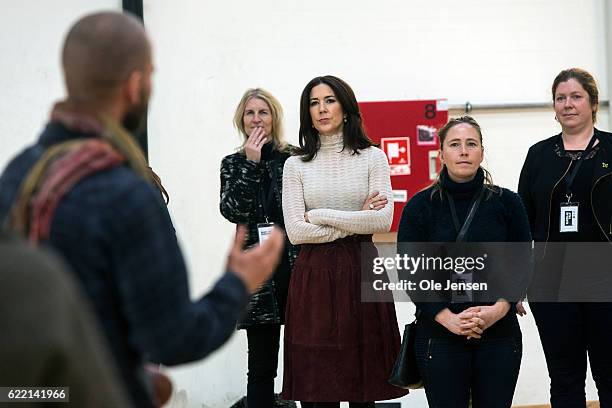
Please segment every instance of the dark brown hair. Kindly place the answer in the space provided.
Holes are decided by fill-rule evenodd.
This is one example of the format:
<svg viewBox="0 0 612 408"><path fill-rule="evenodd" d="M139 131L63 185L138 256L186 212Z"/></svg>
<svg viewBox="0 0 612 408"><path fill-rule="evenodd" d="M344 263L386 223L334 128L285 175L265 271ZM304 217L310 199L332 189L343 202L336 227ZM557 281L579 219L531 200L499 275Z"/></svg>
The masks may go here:
<svg viewBox="0 0 612 408"><path fill-rule="evenodd" d="M357 101L353 91L349 85L342 79L329 75L313 78L306 86L301 94L300 103L300 119L299 142L300 147L296 150L296 154L303 156L302 160L306 162L311 161L316 155L320 147L320 137L317 131L314 127L310 113L310 94L313 87L322 84L326 84L332 89L337 99L341 106L346 118L343 126L344 148L348 148L355 154L359 154L359 150L372 146L376 146L368 137L363 126L361 115Z"/></svg>
<svg viewBox="0 0 612 408"><path fill-rule="evenodd" d="M599 104L599 94L597 85L594 77L588 72L580 68L570 68L560 72L556 77L552 85L552 99L555 101L556 90L560 83L565 82L572 78L579 82L589 96L590 102L593 109L592 114L593 123L596 123L596 117Z"/></svg>
<svg viewBox="0 0 612 408"><path fill-rule="evenodd" d="M459 124L467 124L473 127L478 133L481 145L483 145L483 138L480 125L470 116L467 115L451 119L438 131L438 135L440 142L440 150L442 150L443 144L450 129ZM501 194L501 189L497 186L494 185L490 172L480 165L484 173L484 184L486 189L488 190L487 199L494 193ZM441 200L443 197L443 187L440 178L440 173L437 178L430 187L433 187L430 198L433 198L436 193L440 194ZM444 170L444 163L442 166Z"/></svg>

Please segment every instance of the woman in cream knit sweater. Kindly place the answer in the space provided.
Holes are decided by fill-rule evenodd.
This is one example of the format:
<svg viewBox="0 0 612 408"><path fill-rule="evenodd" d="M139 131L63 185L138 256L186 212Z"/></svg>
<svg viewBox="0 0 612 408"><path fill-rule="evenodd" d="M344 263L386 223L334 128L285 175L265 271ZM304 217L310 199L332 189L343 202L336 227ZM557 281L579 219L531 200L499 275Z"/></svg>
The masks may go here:
<svg viewBox="0 0 612 408"><path fill-rule="evenodd" d="M283 180L283 210L287 234L292 243L302 245L290 282L286 317L283 398L302 401L302 407L339 407L339 401L349 401L351 407L374 407L374 401L395 398L407 392L386 383L399 348L399 334L393 302L361 303L360 286L362 250L369 257L377 256L370 234L389 231L393 215L393 204L387 201L392 195L388 162L384 153L375 147L364 131L357 102L352 89L340 78L325 76L312 79L302 93L300 107L300 148L297 155L288 159L285 165Z"/></svg>

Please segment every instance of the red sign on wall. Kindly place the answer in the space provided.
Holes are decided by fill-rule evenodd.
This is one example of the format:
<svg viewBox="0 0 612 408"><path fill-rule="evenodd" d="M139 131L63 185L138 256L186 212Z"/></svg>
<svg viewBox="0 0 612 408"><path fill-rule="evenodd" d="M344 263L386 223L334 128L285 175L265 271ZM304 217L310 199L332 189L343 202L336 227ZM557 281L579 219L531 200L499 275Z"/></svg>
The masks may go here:
<svg viewBox="0 0 612 408"><path fill-rule="evenodd" d="M410 137L383 137L380 141L380 146L387 156L391 170L391 175L410 175Z"/></svg>
<svg viewBox="0 0 612 408"><path fill-rule="evenodd" d="M446 99L435 100L376 102L363 102L359 104L368 136L380 146L387 156L391 171L391 179L393 191L394 211L394 219L391 231L396 231L403 208L406 202L417 192L428 186L436 178L440 168L438 156L439 145L437 130L448 121L448 113Z"/></svg>

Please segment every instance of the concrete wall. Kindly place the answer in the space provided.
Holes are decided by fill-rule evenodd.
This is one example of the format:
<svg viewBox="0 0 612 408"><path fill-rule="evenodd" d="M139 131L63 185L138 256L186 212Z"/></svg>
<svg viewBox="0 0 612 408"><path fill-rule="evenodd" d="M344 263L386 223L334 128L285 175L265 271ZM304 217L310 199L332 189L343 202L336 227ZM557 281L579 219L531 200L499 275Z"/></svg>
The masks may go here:
<svg viewBox="0 0 612 408"><path fill-rule="evenodd" d="M170 209L189 264L193 297L202 295L222 272L233 228L218 212L220 160L241 142L231 124L234 108L246 87L262 86L274 93L285 107L287 138L297 144L299 94L308 80L317 75L331 73L348 80L361 101L447 98L450 104L466 102L549 102L550 84L560 69L578 65L594 73L599 81L602 99L607 99L606 52L604 38L604 0L525 0L465 1L439 0L426 2L387 0L372 2L339 0L322 3L270 0L255 3L190 0L145 0L145 20L155 47L156 73L149 122L149 150L151 162L171 194ZM44 122L51 103L63 95L59 66L59 48L68 25L84 12L105 8L120 9L119 0L57 0L51 3L32 0L14 1L0 0L0 90L0 168L24 145L33 141ZM528 145L559 131L552 110L474 112L484 131L487 166L498 184L514 189ZM204 362L170 369L178 392L174 399L174 407L228 407L246 391L246 343L244 333L239 331L226 346ZM548 378L532 316L521 318L525 347L515 404L547 402ZM417 391L404 399L410 407L426 407L423 391ZM411 317L409 305L397 305L401 326ZM599 127L609 130L606 108L600 114ZM588 386L589 399L597 397L591 380Z"/></svg>

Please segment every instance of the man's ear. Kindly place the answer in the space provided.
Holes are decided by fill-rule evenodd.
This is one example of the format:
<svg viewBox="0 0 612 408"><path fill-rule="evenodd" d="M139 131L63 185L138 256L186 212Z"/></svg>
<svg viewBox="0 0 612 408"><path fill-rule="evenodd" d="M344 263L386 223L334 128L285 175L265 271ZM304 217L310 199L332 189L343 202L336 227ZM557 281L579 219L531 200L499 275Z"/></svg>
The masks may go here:
<svg viewBox="0 0 612 408"><path fill-rule="evenodd" d="M131 105L138 105L142 102L141 99L142 94L141 90L142 86L143 72L136 70L130 74L126 83L126 94L128 101Z"/></svg>

